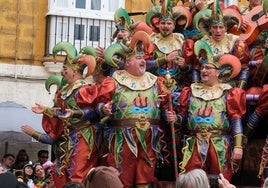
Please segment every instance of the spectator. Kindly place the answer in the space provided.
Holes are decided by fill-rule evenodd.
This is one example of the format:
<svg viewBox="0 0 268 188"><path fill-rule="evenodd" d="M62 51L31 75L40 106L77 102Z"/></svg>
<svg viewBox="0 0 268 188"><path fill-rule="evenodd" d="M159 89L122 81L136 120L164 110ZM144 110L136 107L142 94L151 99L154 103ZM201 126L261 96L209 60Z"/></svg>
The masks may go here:
<svg viewBox="0 0 268 188"><path fill-rule="evenodd" d="M86 188L123 188L123 185L119 178L119 172L114 167L98 166L100 167L93 168L91 169L85 179L84 184Z"/></svg>
<svg viewBox="0 0 268 188"><path fill-rule="evenodd" d="M1 174L0 175L0 183L1 187L8 188L17 188L17 179L15 175L10 173L3 173ZM15 156L14 159L15 161Z"/></svg>
<svg viewBox="0 0 268 188"><path fill-rule="evenodd" d="M15 175L17 179L18 180L16 181L23 182L23 172L20 170L16 170Z"/></svg>
<svg viewBox="0 0 268 188"><path fill-rule="evenodd" d="M209 182L207 175L205 171L201 169L196 169L192 170L182 174L177 178L176 183L176 188L195 188L197 187L208 188L210 187Z"/></svg>
<svg viewBox="0 0 268 188"><path fill-rule="evenodd" d="M219 188L235 188L237 187L232 184L230 184L230 182L226 179L224 178L223 174L219 174L219 179L218 180L219 184Z"/></svg>
<svg viewBox="0 0 268 188"><path fill-rule="evenodd" d="M26 151L25 149L20 149L22 150L19 150L18 154L17 154L15 162L12 167L14 169L16 169L21 170L26 162L29 161L29 156Z"/></svg>
<svg viewBox="0 0 268 188"><path fill-rule="evenodd" d="M34 181L35 187L43 187L47 188L47 187L52 188L56 187L53 184L55 183L52 181L50 181L50 177L46 177L45 174L45 173L44 169L40 163L36 163L36 165L35 163L33 167L34 175Z"/></svg>
<svg viewBox="0 0 268 188"><path fill-rule="evenodd" d="M1 164L0 166L3 167L5 173L6 172L13 172L13 171L12 167L15 161L15 156L12 154L5 154L2 159Z"/></svg>
<svg viewBox="0 0 268 188"><path fill-rule="evenodd" d="M5 173L4 170L4 169L1 165L0 167L0 174Z"/></svg>
<svg viewBox="0 0 268 188"><path fill-rule="evenodd" d="M1 187L6 188L30 188L27 185L22 182L17 181L16 176L14 174L10 173L4 173L0 174L0 183Z"/></svg>
<svg viewBox="0 0 268 188"><path fill-rule="evenodd" d="M37 155L38 157L38 161L36 161L42 165L46 162L47 162L49 157L49 153L48 150L39 150Z"/></svg>
<svg viewBox="0 0 268 188"><path fill-rule="evenodd" d="M75 182L77 181L73 182L69 182L64 185L63 188L85 188L83 184L79 182Z"/></svg>
<svg viewBox="0 0 268 188"><path fill-rule="evenodd" d="M265 178L263 186L263 188L268 188L268 178Z"/></svg>
<svg viewBox="0 0 268 188"><path fill-rule="evenodd" d="M52 168L54 164L50 161L45 162L43 165L42 165L44 169L46 177L51 177L52 173Z"/></svg>
<svg viewBox="0 0 268 188"><path fill-rule="evenodd" d="M23 182L29 186L29 188L34 188L33 177L33 163L30 161L26 163L23 168Z"/></svg>

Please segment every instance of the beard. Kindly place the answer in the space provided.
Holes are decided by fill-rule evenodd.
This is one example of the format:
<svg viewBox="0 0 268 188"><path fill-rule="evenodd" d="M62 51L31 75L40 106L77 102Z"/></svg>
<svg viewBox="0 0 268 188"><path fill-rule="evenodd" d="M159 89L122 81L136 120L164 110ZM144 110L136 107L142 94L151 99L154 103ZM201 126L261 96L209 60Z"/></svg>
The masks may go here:
<svg viewBox="0 0 268 188"><path fill-rule="evenodd" d="M161 32L162 37L164 37L164 38L169 36L171 33L169 32Z"/></svg>
<svg viewBox="0 0 268 188"><path fill-rule="evenodd" d="M138 69L140 70L139 71L141 75L144 75L146 71L146 68L142 67Z"/></svg>

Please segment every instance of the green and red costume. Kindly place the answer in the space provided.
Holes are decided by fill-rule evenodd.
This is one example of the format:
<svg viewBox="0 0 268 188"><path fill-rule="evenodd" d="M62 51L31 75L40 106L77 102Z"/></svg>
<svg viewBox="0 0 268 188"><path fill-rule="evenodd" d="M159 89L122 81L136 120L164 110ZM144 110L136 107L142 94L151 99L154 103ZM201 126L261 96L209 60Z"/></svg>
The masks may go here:
<svg viewBox="0 0 268 188"><path fill-rule="evenodd" d="M163 145L161 138L162 132L159 127L160 121L160 109L164 107L165 100L164 99L160 105L160 95L165 94L163 90L163 78L159 78L148 72L140 77L133 76L124 70L118 70L113 74L113 78L108 78L103 82L99 92L102 97L103 102L113 100L113 114L109 123L107 122L109 139L109 147L108 164L118 169L120 173L120 178L125 186L129 187L142 184L147 185L155 181L154 173L157 159L162 157L160 152Z"/></svg>
<svg viewBox="0 0 268 188"><path fill-rule="evenodd" d="M232 174L231 157L233 147L242 148L243 129L242 126L241 119L246 110L246 102L244 89L236 88L231 88L231 86L227 84L219 84L212 87L208 87L198 83L190 85L192 87L185 87L182 91L179 101L180 105L178 109L179 115L181 117L187 119L187 127L189 134L187 137L184 148L182 149L183 155L183 159L180 165L183 172L198 168L202 168L209 174L216 174L223 173L226 178L230 179Z"/></svg>

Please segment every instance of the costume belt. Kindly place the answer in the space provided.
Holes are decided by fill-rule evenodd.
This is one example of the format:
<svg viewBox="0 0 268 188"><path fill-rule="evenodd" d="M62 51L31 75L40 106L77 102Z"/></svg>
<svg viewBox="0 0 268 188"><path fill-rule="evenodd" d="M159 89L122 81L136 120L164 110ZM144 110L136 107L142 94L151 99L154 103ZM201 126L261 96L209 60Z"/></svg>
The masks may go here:
<svg viewBox="0 0 268 188"><path fill-rule="evenodd" d="M189 136L205 137L211 137L209 138L213 137L226 136L230 134L228 129L202 129L200 130L192 130L189 132Z"/></svg>
<svg viewBox="0 0 268 188"><path fill-rule="evenodd" d="M143 126L142 125L144 124L149 125L147 124L152 125L159 125L160 123L160 119L151 119L153 118L148 119L144 118L143 120L143 118L139 119L138 118L135 118L131 119L115 119L111 120L110 126L116 128L120 128L133 127L137 127L137 125Z"/></svg>
<svg viewBox="0 0 268 188"><path fill-rule="evenodd" d="M95 123L97 122L84 121L80 121L80 122L73 124L72 123L69 127L68 125L67 127L70 132L74 131L78 131L82 129L87 128L91 126Z"/></svg>

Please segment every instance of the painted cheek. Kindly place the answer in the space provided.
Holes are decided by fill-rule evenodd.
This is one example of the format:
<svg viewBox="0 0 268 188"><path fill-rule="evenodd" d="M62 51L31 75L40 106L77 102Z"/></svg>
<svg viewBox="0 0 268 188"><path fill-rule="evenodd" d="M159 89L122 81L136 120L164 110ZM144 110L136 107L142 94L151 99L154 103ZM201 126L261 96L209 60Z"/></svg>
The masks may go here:
<svg viewBox="0 0 268 188"><path fill-rule="evenodd" d="M209 70L204 69L200 70L204 73L207 73L205 74L206 76L211 75L211 72L213 71Z"/></svg>
<svg viewBox="0 0 268 188"><path fill-rule="evenodd" d="M62 74L64 76L68 75L67 74L67 71L63 71Z"/></svg>
<svg viewBox="0 0 268 188"><path fill-rule="evenodd" d="M207 75L211 75L212 74L212 70L207 70Z"/></svg>

